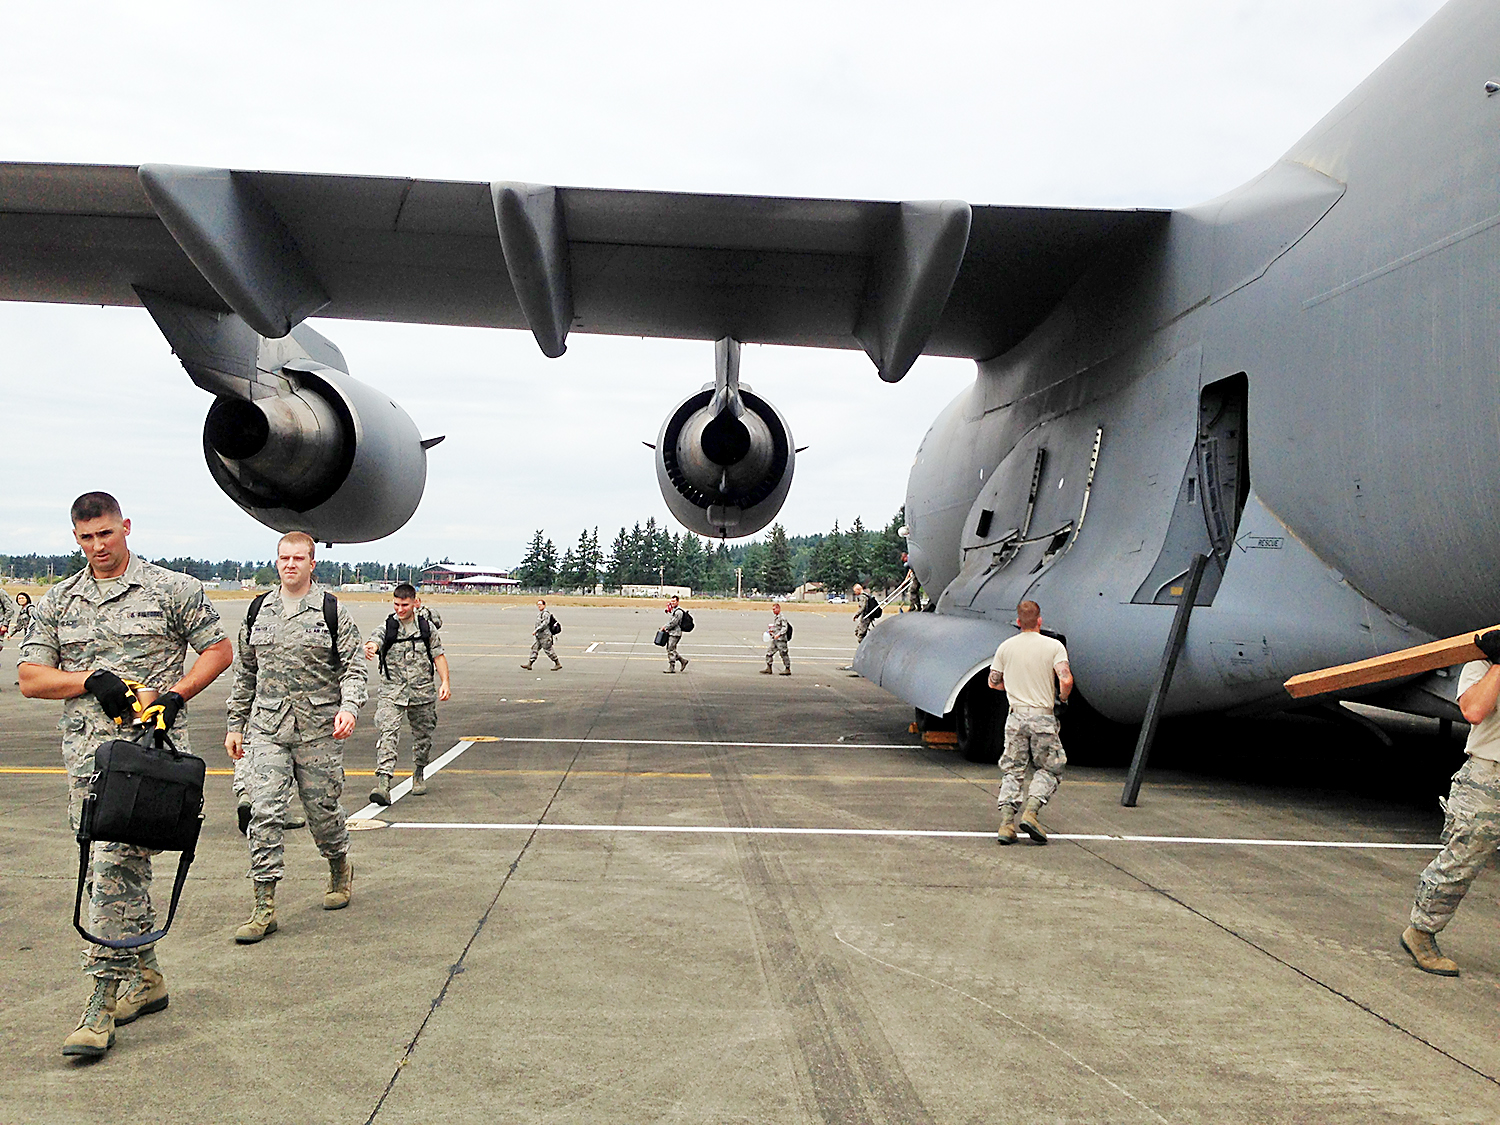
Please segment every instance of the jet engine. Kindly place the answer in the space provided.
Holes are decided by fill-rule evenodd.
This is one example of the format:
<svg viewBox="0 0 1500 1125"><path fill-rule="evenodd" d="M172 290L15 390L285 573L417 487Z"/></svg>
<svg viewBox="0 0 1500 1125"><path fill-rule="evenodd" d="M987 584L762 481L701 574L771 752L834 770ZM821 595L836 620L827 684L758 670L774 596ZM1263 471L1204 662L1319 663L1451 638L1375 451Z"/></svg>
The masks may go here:
<svg viewBox="0 0 1500 1125"><path fill-rule="evenodd" d="M310 360L290 362L278 370L290 390L252 398L218 396L210 409L204 427L204 452L210 472L224 492L255 519L279 530L304 530L327 542L364 542L384 537L404 525L417 508L425 487L427 446L411 418L392 400L344 373Z"/></svg>
<svg viewBox="0 0 1500 1125"><path fill-rule="evenodd" d="M739 343L727 337L716 342L716 381L685 399L666 417L655 444L657 479L670 512L687 528L704 536L739 537L754 534L771 522L784 502L792 481L796 451L787 422L775 407L738 383Z"/></svg>

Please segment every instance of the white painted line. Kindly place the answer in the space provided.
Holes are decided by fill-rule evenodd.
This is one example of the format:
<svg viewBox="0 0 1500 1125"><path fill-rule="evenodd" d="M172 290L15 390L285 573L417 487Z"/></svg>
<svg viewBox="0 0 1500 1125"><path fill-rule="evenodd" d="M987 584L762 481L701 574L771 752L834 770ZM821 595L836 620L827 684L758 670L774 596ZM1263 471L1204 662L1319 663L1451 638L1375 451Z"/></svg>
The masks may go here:
<svg viewBox="0 0 1500 1125"><path fill-rule="evenodd" d="M460 756L466 750L475 744L471 741L465 740L459 742L427 766L424 772L424 777L430 778ZM373 819L387 807L372 803L349 815L347 819ZM408 777L391 788L391 805L410 793L412 779Z"/></svg>
<svg viewBox="0 0 1500 1125"><path fill-rule="evenodd" d="M602 642L597 641L590 644L584 651L587 653L591 653L595 652Z"/></svg>
<svg viewBox="0 0 1500 1125"><path fill-rule="evenodd" d="M513 736L497 738L498 742L537 744L650 746L712 746L754 748L832 749L918 749L918 744L871 744L847 742L823 743L791 743L712 741L604 739L591 738L579 739L548 737L528 737Z"/></svg>
<svg viewBox="0 0 1500 1125"><path fill-rule="evenodd" d="M545 831L721 835L788 835L907 838L949 838L994 839L995 832L943 830L673 825L636 825L476 822L392 822L391 828L418 830ZM1050 833L1049 841L1088 841L1239 846L1302 847L1345 849L1416 850L1437 850L1441 844L1355 841L1329 841Z"/></svg>
<svg viewBox="0 0 1500 1125"><path fill-rule="evenodd" d="M728 650L741 651L745 650L762 651L767 647L764 642L757 644L707 644L694 642L691 646L692 650L706 653L715 650ZM793 652L828 652L847 653L851 651L850 646L815 646L795 645ZM657 648L652 642L626 641L603 641L595 643L607 646L639 648L650 650Z"/></svg>

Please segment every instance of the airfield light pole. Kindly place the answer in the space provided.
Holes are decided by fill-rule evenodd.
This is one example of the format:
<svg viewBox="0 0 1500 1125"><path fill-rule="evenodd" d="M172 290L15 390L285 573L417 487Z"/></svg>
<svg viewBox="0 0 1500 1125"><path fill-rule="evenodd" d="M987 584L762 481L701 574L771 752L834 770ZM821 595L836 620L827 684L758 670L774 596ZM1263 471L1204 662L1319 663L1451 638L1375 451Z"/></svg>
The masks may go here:
<svg viewBox="0 0 1500 1125"><path fill-rule="evenodd" d="M742 587L743 567L735 567L736 585L736 600L742 599Z"/></svg>

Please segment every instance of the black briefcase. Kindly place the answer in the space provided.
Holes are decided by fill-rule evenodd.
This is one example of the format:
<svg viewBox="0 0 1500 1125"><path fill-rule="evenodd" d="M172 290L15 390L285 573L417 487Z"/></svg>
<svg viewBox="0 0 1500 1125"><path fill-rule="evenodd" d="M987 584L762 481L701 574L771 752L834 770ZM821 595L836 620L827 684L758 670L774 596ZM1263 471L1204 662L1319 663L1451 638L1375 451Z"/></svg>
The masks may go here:
<svg viewBox="0 0 1500 1125"><path fill-rule="evenodd" d="M657 646L665 646L668 642L668 635L664 629L659 629L655 635L652 643Z"/></svg>
<svg viewBox="0 0 1500 1125"><path fill-rule="evenodd" d="M95 770L83 804L76 838L81 850L74 919L75 929L89 941L115 949L135 948L159 940L171 926L202 825L205 760L177 750L166 732L151 729L141 742L119 739L104 743L95 752ZM158 851L181 851L166 924L158 931L121 939L106 939L88 933L81 924L81 904L93 842L117 842Z"/></svg>

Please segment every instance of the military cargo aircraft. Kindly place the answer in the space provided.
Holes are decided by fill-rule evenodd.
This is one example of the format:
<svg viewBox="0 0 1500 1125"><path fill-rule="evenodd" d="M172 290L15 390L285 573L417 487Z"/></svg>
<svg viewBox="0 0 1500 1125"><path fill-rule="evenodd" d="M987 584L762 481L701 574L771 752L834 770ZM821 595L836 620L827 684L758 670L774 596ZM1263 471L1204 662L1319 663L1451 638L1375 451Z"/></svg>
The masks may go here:
<svg viewBox="0 0 1500 1125"><path fill-rule="evenodd" d="M1500 8L1488 0L1454 0L1270 168L1228 195L1182 211L1102 210L727 196L177 167L0 164L0 299L145 306L196 384L213 395L202 437L209 472L233 501L265 524L340 543L373 540L400 528L420 502L429 446L400 406L351 377L338 347L302 322L311 315L529 329L547 357L562 356L571 331L717 340L715 379L670 410L654 445L658 482L675 517L702 535L750 535L772 520L791 484L797 450L786 418L739 382L740 342L864 349L885 381L899 381L922 353L975 359L976 382L941 413L917 452L906 496L910 557L934 610L887 619L858 651L855 668L926 713L956 716L963 741L977 746L992 713L983 671L1022 597L1041 602L1048 626L1066 632L1082 693L1106 717L1141 717L1180 601L1193 598L1168 712L1254 708L1278 701L1287 674L1376 654L1500 618L1500 571L1491 564L1500 527L1500 176ZM1384 691L1380 703L1452 718L1452 689L1437 676Z"/></svg>

